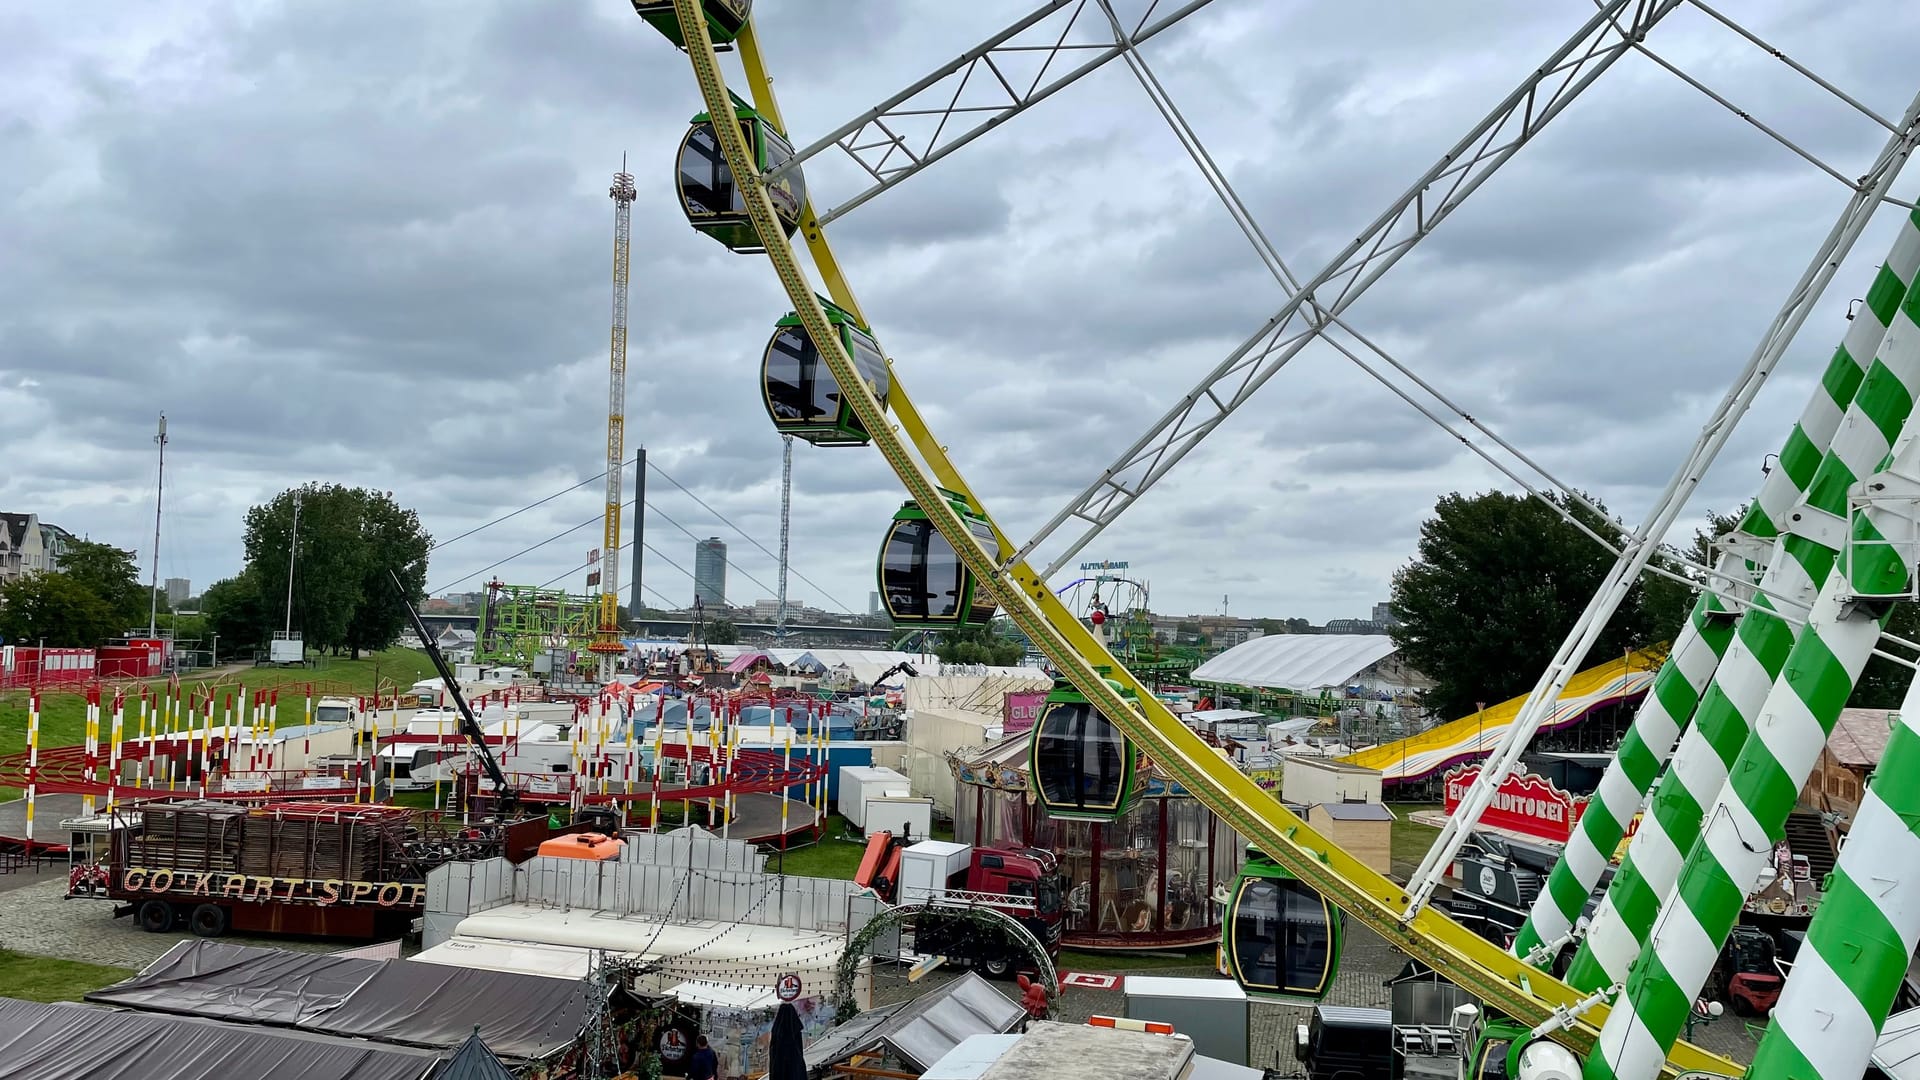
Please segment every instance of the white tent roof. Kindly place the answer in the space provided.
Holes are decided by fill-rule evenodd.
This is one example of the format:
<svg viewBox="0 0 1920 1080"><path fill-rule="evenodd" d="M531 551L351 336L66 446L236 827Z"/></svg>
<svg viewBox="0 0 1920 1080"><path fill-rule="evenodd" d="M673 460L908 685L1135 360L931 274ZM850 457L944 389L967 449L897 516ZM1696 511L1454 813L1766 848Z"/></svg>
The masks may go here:
<svg viewBox="0 0 1920 1080"><path fill-rule="evenodd" d="M1191 675L1194 681L1253 687L1288 688L1306 693L1328 687L1344 687L1368 667L1393 654L1397 648L1387 635L1300 635L1288 634L1259 637L1230 649L1197 667Z"/></svg>

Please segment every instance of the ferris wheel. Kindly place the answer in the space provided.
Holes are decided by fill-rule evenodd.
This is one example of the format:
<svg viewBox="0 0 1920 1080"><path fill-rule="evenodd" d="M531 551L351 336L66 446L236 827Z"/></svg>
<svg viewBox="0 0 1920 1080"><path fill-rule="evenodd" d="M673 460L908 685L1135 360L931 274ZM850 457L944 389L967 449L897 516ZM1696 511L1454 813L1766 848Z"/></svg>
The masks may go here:
<svg viewBox="0 0 1920 1080"><path fill-rule="evenodd" d="M1706 588L1607 778L1511 952L1464 929L1428 903L1436 881L1619 604L1650 566L1648 560L1877 209L1894 202L1890 189L1919 137L1920 97L1890 120L1700 0L1689 5L1886 130L1885 149L1863 169L1840 170L1776 131L1656 51L1657 27L1683 0L1598 0L1590 17L1319 271L1300 275L1284 261L1160 82L1141 46L1211 3L1197 0L1121 18L1113 0L1051 0L849 122L806 142L785 126L746 0L631 0L637 13L686 53L704 104L678 149L677 194L692 226L734 251L766 256L792 304L761 353L765 407L776 429L820 446L874 446L910 494L886 531L876 572L889 613L901 626L968 627L1004 611L1063 675L1033 734L1036 789L1054 817L1111 820L1130 805L1136 753L1201 800L1259 851L1229 895L1225 953L1236 978L1253 992L1298 999L1324 995L1333 978L1344 919L1357 920L1480 999L1489 1013L1474 1023L1472 1074L1534 1077L1585 1075L1650 1080L1665 1067L1731 1077L1740 1067L1677 1038L1729 926L1724 897L1770 848L1739 839L1738 827L1765 835L1804 773L1866 658L1880 649L1889 605L1911 598L1918 546L1890 538L1920 535L1920 439L1905 432L1920 386L1920 290L1920 227L1910 218L1748 516L1689 582ZM1580 495L1353 326L1347 309L1619 60L1643 55L1833 177L1848 192L1841 214L1644 523L1580 528L1619 559L1420 869L1404 888L1338 849L1225 762L1138 682L1048 581L1310 343L1325 343L1529 492ZM1124 62L1276 281L1280 307L1024 544L1006 536L927 426L858 300L826 228L1107 63ZM1762 1062L1812 1061L1820 1077L1858 1076L1885 1011L1870 992L1821 980L1824 939L1812 934L1760 1053ZM1668 760L1673 765L1586 935L1573 920ZM866 177L860 189L819 200L803 178L806 163L829 152L851 158ZM1905 864L1873 872L1920 883L1920 841L1880 821ZM1875 913L1893 926L1891 950L1920 939L1920 904ZM1040 50L1041 75L1014 82L1001 60ZM973 80L1006 95L994 106L956 104ZM1560 949L1578 945L1566 983L1543 970ZM1920 774L1920 728L1892 744ZM930 138L903 136L911 118L939 120ZM737 95L718 51L738 56ZM1037 570L1029 560L1045 544L1052 560ZM1787 717L1763 732L1758 717Z"/></svg>
<svg viewBox="0 0 1920 1080"><path fill-rule="evenodd" d="M1150 591L1148 583L1124 574L1126 564L1094 566L1090 564L1082 567L1083 576L1055 589L1066 605L1098 633L1104 634L1108 650L1129 666L1139 660L1142 643L1151 640L1151 628L1148 622Z"/></svg>

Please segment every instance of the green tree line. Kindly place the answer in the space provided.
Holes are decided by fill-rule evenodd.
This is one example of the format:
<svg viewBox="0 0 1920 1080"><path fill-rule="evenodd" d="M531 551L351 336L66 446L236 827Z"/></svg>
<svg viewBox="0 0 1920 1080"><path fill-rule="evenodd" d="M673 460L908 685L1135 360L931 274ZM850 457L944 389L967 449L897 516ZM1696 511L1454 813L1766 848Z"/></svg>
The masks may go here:
<svg viewBox="0 0 1920 1080"><path fill-rule="evenodd" d="M170 612L165 597L139 583L134 553L103 543L73 539L60 560L59 570L29 573L0 586L0 637L10 643L70 647L96 648L114 638L145 632L155 598L159 614Z"/></svg>

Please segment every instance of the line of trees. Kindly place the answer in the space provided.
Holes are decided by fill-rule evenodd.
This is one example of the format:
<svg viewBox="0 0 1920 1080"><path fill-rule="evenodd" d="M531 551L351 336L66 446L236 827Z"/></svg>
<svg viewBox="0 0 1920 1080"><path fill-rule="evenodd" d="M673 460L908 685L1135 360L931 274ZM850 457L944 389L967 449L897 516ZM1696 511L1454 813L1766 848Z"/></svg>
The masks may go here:
<svg viewBox="0 0 1920 1080"><path fill-rule="evenodd" d="M160 613L170 612L164 595L139 583L134 553L103 543L73 539L60 559L59 570L29 573L0 586L0 638L9 643L70 647L96 648L114 638L145 631L154 600Z"/></svg>
<svg viewBox="0 0 1920 1080"><path fill-rule="evenodd" d="M425 596L427 557L433 544L415 511L399 506L390 492L311 483L249 509L245 519L243 572L207 588L201 603L209 628L220 635L224 647L240 651L264 648L274 632L290 628L300 633L307 647L352 656L389 646L406 626L405 611L388 575L398 574L408 600L417 603ZM295 528L295 499L299 500L297 534Z"/></svg>

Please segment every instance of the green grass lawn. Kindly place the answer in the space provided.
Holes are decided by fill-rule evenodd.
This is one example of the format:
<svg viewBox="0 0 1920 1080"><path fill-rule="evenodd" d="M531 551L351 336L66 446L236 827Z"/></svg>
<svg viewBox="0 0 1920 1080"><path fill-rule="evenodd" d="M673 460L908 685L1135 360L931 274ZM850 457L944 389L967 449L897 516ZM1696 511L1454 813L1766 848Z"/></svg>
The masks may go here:
<svg viewBox="0 0 1920 1080"><path fill-rule="evenodd" d="M1063 949L1058 957L1058 968L1071 971L1103 972L1110 971L1130 972L1181 968L1212 967L1215 951L1210 945L1184 953L1166 952L1141 953L1133 952L1097 952Z"/></svg>
<svg viewBox="0 0 1920 1080"><path fill-rule="evenodd" d="M1398 876L1411 872L1423 859L1439 833L1439 829L1414 823L1410 815L1418 811L1443 809L1439 804L1394 803L1390 807L1398 818L1391 827L1391 860Z"/></svg>
<svg viewBox="0 0 1920 1080"><path fill-rule="evenodd" d="M0 949L0 986L9 997L39 1002L78 1001L85 993L133 976L135 972L128 969L26 955Z"/></svg>
<svg viewBox="0 0 1920 1080"><path fill-rule="evenodd" d="M356 660L324 658L319 668L250 668L183 679L183 686L213 691L218 698L253 690L280 690L279 722L283 726L304 722L304 694L310 685L316 693L370 694L376 685L406 687L433 674L431 661L423 651L394 648ZM40 741L42 748L81 744L85 738L85 699L81 692L45 690L42 694ZM29 694L23 690L0 693L0 757L25 750ZM123 732L130 737L138 733L137 708L124 721ZM0 799L19 798L19 790L0 787ZM147 680L150 684L162 685L164 680Z"/></svg>
<svg viewBox="0 0 1920 1080"><path fill-rule="evenodd" d="M853 879L864 852L864 844L840 839L846 833L847 823L839 814L829 814L821 840L805 848L797 848L782 855L776 852L769 856L768 870L779 870L789 875L841 879Z"/></svg>

